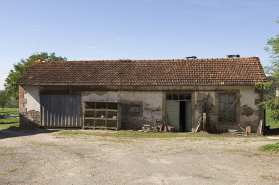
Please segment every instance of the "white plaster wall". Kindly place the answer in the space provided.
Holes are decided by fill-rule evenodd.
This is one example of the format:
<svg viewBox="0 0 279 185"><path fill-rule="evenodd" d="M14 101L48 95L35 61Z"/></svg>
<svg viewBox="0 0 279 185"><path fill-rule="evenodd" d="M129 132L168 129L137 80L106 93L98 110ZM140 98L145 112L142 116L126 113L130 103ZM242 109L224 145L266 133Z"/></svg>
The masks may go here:
<svg viewBox="0 0 279 185"><path fill-rule="evenodd" d="M200 91L202 92L197 92L193 93L194 95L195 106L197 105L197 101L198 93L202 93L207 95L209 93L210 95L213 99L213 105L215 105L216 94L215 93L217 92L209 91ZM202 116L202 112L201 114L198 109L195 108L195 113L194 117L195 119L193 120L200 120L198 119ZM192 125L194 125L193 123Z"/></svg>
<svg viewBox="0 0 279 185"><path fill-rule="evenodd" d="M256 105L255 104L255 99L260 99L260 94L255 92L255 87L253 86L229 86L221 87L223 86L215 87L206 86L201 88L200 88L198 92L193 92L194 96L195 108L195 113L194 118L196 123L197 121L201 115L199 111L196 106L198 104L197 99L198 93L201 93L206 94L210 93L210 95L213 99L213 106L217 106L216 107L218 111L218 104L216 100L218 93L222 93L222 90L239 90L240 95L241 95L238 106L237 107L237 113L239 117L239 121L240 125L244 126L249 125L253 125L254 129L254 131L256 127L259 122L259 116L260 108ZM249 116L242 114L243 112L243 108L245 105L253 109L254 110L254 114ZM214 90L219 90L214 92L213 93Z"/></svg>
<svg viewBox="0 0 279 185"><path fill-rule="evenodd" d="M27 93L25 95L24 93L24 98L26 98L26 102L25 107L27 110L27 112L31 110L40 111L40 104L39 87L37 86L24 86L24 89L25 87Z"/></svg>
<svg viewBox="0 0 279 185"><path fill-rule="evenodd" d="M260 108L255 105L255 99L260 99L259 94L255 93L255 88L253 87L245 86L242 88L240 88L240 94L242 95L240 99L241 100L240 102L240 106L247 105L251 107L256 110L257 110Z"/></svg>
<svg viewBox="0 0 279 185"><path fill-rule="evenodd" d="M162 120L163 113L162 110L163 98L162 100L163 94L163 92L140 91L117 91L119 92L113 91L90 91L86 92L82 92L81 97L82 104L85 101L117 101L123 104L129 104L134 102L139 103L137 102L141 102L142 108L142 114L140 115L125 115L123 112L123 120L124 124L132 126L135 125L135 127L142 127L144 123L147 123L154 124L156 120ZM84 103L82 106L84 107Z"/></svg>
<svg viewBox="0 0 279 185"><path fill-rule="evenodd" d="M254 109L254 111L259 111L259 107L256 105L255 104L255 99L260 99L259 94L255 93L255 88L253 87L244 87L240 89L240 94L242 95L240 99L240 106L242 106L246 105ZM255 114L248 116L240 114L240 122L243 123L248 123L257 122L259 119L259 115Z"/></svg>
<svg viewBox="0 0 279 185"><path fill-rule="evenodd" d="M82 92L81 95L81 99L82 107L84 107L84 101L118 101L118 92L116 91L85 91L87 92Z"/></svg>
<svg viewBox="0 0 279 185"><path fill-rule="evenodd" d="M143 119L148 122L154 122L154 124L156 120L162 120L162 99L163 93L161 92L141 91L120 91L119 94L119 100L120 102L131 101L142 101L143 105Z"/></svg>
<svg viewBox="0 0 279 185"><path fill-rule="evenodd" d="M88 92L82 92L82 101L118 101L118 92L116 91L92 91Z"/></svg>

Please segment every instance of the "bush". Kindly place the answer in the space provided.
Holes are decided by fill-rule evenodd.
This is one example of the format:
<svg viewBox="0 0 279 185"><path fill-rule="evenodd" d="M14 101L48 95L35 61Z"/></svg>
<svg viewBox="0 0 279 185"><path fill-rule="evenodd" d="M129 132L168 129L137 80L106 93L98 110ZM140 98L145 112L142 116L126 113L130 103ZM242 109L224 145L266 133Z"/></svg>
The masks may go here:
<svg viewBox="0 0 279 185"><path fill-rule="evenodd" d="M17 100L10 100L5 104L5 108L18 108L19 106L19 101Z"/></svg>
<svg viewBox="0 0 279 185"><path fill-rule="evenodd" d="M259 147L259 151L275 151L275 152L279 151L279 142L275 144L271 144L263 145Z"/></svg>

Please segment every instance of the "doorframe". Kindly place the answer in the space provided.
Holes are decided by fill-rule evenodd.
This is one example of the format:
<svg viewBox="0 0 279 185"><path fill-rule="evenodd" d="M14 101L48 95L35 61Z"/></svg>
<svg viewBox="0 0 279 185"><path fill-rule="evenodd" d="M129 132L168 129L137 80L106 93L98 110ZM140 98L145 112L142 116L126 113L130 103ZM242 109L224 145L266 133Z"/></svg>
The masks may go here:
<svg viewBox="0 0 279 185"><path fill-rule="evenodd" d="M191 125L192 129L188 132L192 132L193 128L193 124L195 120L195 102L195 92L191 91L192 92L186 91L165 91L164 93L163 91L162 102L162 119L164 124L166 124L167 103L165 102L170 101L184 101L191 102ZM167 94L190 94L191 98L192 99L186 100L167 100ZM179 116L180 117L180 114L179 112ZM178 105L180 106L180 104ZM179 108L180 111L180 107ZM181 119L179 118L179 120ZM185 105L186 107L186 104ZM186 127L186 124L185 125Z"/></svg>

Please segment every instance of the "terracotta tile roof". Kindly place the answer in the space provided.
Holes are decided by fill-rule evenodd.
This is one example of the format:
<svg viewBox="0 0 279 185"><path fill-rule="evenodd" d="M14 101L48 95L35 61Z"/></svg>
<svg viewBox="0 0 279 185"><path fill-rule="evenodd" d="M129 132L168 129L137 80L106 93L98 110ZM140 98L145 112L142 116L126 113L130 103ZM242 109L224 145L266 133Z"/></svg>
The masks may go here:
<svg viewBox="0 0 279 185"><path fill-rule="evenodd" d="M18 83L22 85L253 85L257 82L266 82L266 77L259 59L260 58L254 57L248 58L227 58L205 59L182 59L160 60L109 60L87 61L68 61L64 62L60 61L37 61L29 67Z"/></svg>

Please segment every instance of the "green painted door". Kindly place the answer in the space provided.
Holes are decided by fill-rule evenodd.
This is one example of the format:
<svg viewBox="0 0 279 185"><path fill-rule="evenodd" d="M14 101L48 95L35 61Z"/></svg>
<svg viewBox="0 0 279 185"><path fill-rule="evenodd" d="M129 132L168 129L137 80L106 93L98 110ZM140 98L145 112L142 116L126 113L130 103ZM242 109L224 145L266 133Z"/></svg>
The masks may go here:
<svg viewBox="0 0 279 185"><path fill-rule="evenodd" d="M186 105L185 110L185 116L186 118L185 117L186 122L185 124L186 132L191 132L192 130L192 120L191 105L191 101L186 101L185 104L186 102L185 107Z"/></svg>
<svg viewBox="0 0 279 185"><path fill-rule="evenodd" d="M179 132L179 127L180 129L179 123L180 113L179 115L180 109L180 103L179 101L175 101L171 100L173 101L166 101L166 108L168 117L168 121L172 127L173 126L175 129L175 131Z"/></svg>

